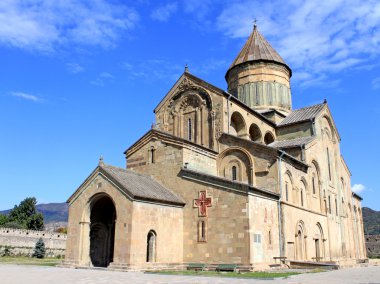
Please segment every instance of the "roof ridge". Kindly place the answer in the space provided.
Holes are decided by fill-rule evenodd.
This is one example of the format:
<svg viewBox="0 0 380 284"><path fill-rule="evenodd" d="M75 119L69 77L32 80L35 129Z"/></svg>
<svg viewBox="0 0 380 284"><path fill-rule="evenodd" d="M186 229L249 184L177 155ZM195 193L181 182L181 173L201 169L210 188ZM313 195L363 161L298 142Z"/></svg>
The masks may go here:
<svg viewBox="0 0 380 284"><path fill-rule="evenodd" d="M139 176L151 178L151 176L149 175L143 174L138 172L132 171L132 170L120 167L108 164L104 164L103 167L109 167L114 168L118 170L120 170L126 173L131 173Z"/></svg>
<svg viewBox="0 0 380 284"><path fill-rule="evenodd" d="M296 111L302 110L317 106L324 105L326 104L324 103L318 103L318 104L307 106L297 109L293 110L292 113ZM290 112L289 116L291 114Z"/></svg>

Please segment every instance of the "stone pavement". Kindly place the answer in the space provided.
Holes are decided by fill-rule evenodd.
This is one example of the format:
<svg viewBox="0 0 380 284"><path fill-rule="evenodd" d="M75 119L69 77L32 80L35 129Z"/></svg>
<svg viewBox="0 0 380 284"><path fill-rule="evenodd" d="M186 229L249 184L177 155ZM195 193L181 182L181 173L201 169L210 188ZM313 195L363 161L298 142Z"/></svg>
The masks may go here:
<svg viewBox="0 0 380 284"><path fill-rule="evenodd" d="M188 276L155 275L138 272L122 272L98 270L80 269L73 269L52 267L30 266L0 264L0 284L16 284L20 283L37 284L60 284L67 283L74 284L120 283L169 284L173 283L190 284L204 284L208 283L217 284L224 284L271 283L288 283L292 284L305 283L342 283L346 284L355 283L376 283L380 284L380 266L371 266L367 267L343 269L335 271L318 273L310 273L292 276L287 279L266 280L246 279L206 277Z"/></svg>

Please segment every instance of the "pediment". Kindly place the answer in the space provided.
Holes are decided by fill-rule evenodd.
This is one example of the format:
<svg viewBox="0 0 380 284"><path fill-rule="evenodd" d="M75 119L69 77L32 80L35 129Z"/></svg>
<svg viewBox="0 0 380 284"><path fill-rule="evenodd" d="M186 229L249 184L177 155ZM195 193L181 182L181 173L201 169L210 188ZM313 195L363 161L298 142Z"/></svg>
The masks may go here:
<svg viewBox="0 0 380 284"><path fill-rule="evenodd" d="M199 95L203 98L210 109L212 104L210 95L211 93L216 94L223 95L223 90L220 89L185 71L165 96L160 102L154 110L155 113L159 112L162 107L166 105L170 105L174 101L184 94L187 93L195 93Z"/></svg>

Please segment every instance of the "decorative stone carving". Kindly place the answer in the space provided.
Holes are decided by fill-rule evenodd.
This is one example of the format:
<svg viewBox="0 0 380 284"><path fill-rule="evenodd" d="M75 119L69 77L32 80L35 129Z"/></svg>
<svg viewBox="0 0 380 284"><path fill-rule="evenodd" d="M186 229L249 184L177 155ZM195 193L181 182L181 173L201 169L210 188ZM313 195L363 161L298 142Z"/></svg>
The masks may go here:
<svg viewBox="0 0 380 284"><path fill-rule="evenodd" d="M198 208L198 211L199 217L207 217L207 207L212 207L212 197L206 197L206 191L200 191L199 193L199 197L198 199L194 199L193 207L196 208Z"/></svg>
<svg viewBox="0 0 380 284"><path fill-rule="evenodd" d="M192 81L186 77L184 77L184 78L177 88L179 92L182 92L187 90L196 88L196 87Z"/></svg>

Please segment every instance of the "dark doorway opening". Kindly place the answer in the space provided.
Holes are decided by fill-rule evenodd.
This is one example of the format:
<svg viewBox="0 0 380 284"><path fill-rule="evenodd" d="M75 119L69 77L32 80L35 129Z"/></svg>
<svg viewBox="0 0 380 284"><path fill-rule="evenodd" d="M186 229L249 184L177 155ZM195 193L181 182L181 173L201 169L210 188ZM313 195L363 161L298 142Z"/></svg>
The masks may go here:
<svg viewBox="0 0 380 284"><path fill-rule="evenodd" d="M149 262L155 262L156 258L156 239L157 237L155 232L151 230L148 234L147 237L147 250L146 261Z"/></svg>
<svg viewBox="0 0 380 284"><path fill-rule="evenodd" d="M116 210L112 200L107 196L103 196L96 198L92 205L90 218L91 222L90 231L90 258L93 266L98 267L106 267L113 261L114 245L115 230Z"/></svg>

